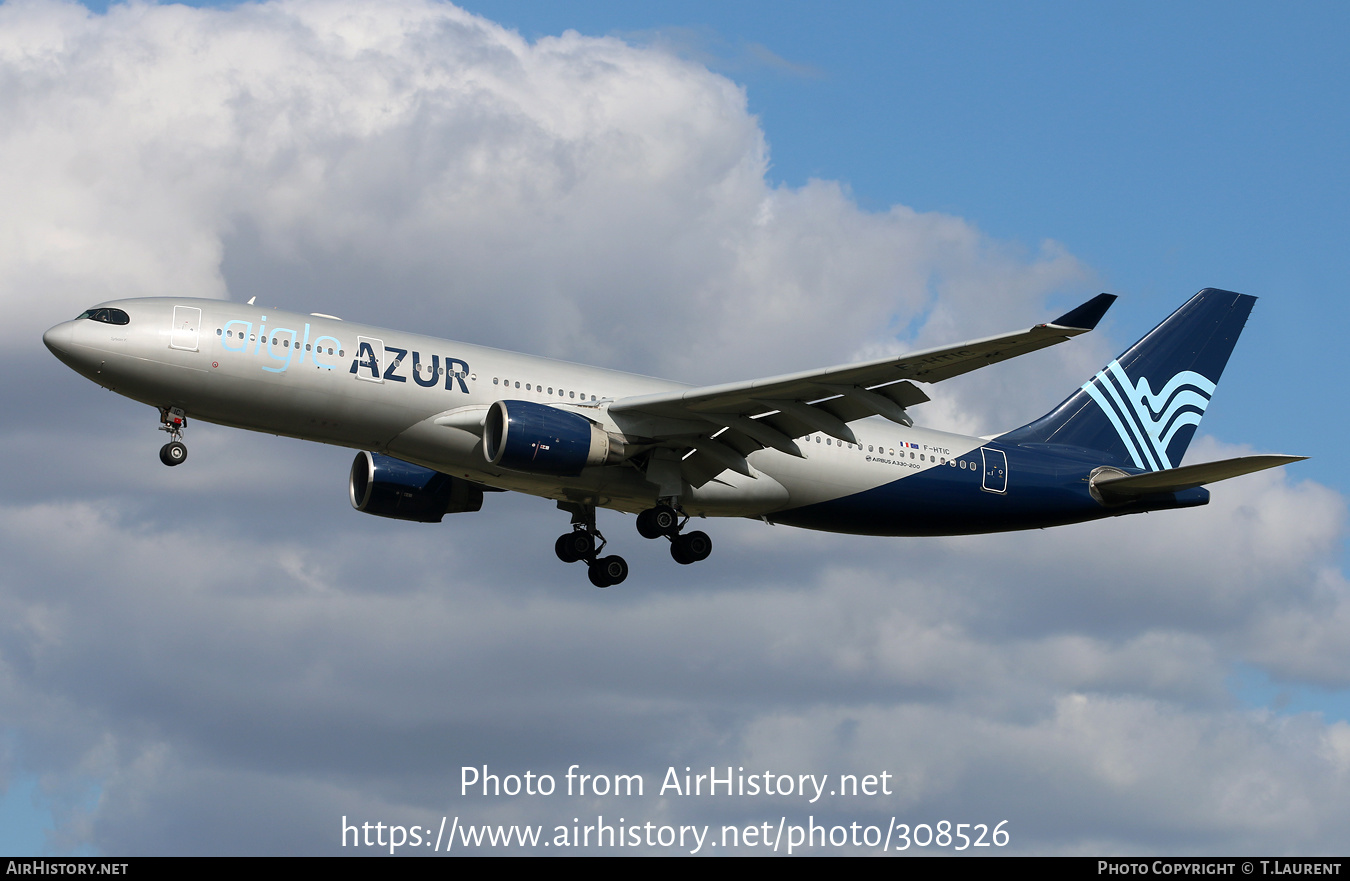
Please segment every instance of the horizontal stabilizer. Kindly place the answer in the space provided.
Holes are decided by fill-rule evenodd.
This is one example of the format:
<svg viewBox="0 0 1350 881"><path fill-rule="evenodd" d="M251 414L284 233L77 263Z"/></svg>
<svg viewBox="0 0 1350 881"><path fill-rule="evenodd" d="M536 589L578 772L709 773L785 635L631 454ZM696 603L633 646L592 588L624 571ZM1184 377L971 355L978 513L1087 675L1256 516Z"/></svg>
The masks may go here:
<svg viewBox="0 0 1350 881"><path fill-rule="evenodd" d="M1123 503L1145 495L1179 492L1234 477L1303 460L1308 457L1283 455L1257 455L1186 466L1143 474L1127 475L1112 471L1105 472L1092 479L1092 486L1107 503Z"/></svg>

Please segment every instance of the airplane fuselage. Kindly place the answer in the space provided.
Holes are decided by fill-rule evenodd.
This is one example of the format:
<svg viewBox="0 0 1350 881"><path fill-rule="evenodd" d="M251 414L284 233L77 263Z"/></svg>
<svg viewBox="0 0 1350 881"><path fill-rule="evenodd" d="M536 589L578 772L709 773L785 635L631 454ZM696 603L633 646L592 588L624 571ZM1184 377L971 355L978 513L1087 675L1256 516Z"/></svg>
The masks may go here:
<svg viewBox="0 0 1350 881"><path fill-rule="evenodd" d="M470 424L497 400L527 401L578 414L634 444L642 444L641 424L609 412L612 401L690 388L680 383L353 323L322 315L303 315L215 300L187 299L132 299L100 304L126 314L125 325L82 319L56 325L43 338L61 360L88 378L121 394L164 410L176 408L203 421L380 453L492 488L636 513L653 507L658 491L642 470L626 462L587 467L574 475L542 474L491 465L485 456L483 439ZM727 470L700 486L686 488L679 502L690 516L741 516L829 531L881 535L961 534L1051 526L1148 509L1205 504L1209 494L1200 488L1120 505L1106 505L1092 494L1089 479L1103 464L1130 473L1139 470L1091 451L1042 445L1041 449L914 427L874 417L855 422L856 444L818 432L798 438L802 457L765 447L746 456L751 475Z"/></svg>

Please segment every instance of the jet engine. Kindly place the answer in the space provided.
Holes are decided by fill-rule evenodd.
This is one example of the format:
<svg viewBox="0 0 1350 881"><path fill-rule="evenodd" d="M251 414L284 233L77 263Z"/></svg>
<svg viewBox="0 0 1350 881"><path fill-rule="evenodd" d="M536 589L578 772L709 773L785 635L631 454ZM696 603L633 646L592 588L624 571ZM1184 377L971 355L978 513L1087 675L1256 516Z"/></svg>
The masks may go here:
<svg viewBox="0 0 1350 881"><path fill-rule="evenodd" d="M350 500L354 508L365 513L396 519L430 523L441 521L444 514L480 511L483 500L483 488L477 484L378 453L363 451L357 454L352 466L349 483Z"/></svg>
<svg viewBox="0 0 1350 881"><path fill-rule="evenodd" d="M618 463L626 456L621 436L611 434L582 415L558 408L527 401L502 400L494 403L487 412L483 429L483 448L486 459L491 464L514 470L568 476L579 475L584 467Z"/></svg>

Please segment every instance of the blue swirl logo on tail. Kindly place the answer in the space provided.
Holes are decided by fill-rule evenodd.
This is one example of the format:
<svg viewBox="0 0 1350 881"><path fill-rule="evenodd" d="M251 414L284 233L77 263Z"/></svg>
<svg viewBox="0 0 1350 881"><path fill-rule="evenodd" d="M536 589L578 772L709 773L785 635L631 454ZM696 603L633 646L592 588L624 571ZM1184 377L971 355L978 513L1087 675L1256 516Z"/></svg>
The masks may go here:
<svg viewBox="0 0 1350 881"><path fill-rule="evenodd" d="M1187 370L1176 374L1155 394L1146 376L1133 383L1117 360L1113 361L1081 387L1099 405L1115 429L1137 467L1150 471L1174 468L1166 450L1179 429L1187 425L1198 426L1215 389L1216 384L1197 372Z"/></svg>

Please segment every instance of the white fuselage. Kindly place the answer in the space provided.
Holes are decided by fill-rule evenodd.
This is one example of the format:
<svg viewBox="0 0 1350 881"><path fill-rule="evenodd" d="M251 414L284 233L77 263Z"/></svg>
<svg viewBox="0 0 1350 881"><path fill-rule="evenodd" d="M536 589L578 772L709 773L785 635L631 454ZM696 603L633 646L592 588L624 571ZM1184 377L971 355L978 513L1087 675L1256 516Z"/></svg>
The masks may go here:
<svg viewBox="0 0 1350 881"><path fill-rule="evenodd" d="M474 414L500 400L524 400L573 411L636 443L632 426L610 416L608 404L618 399L687 388L681 383L352 323L317 315L307 316L221 301L193 299L137 299L108 303L131 316L124 326L79 319L54 326L43 339L66 364L111 390L159 408L181 408L189 417L229 426L379 452L492 487L632 512L652 507L658 490L638 469L624 465L586 468L578 477L562 477L514 471L490 465L477 432L445 424L447 413ZM857 445L816 433L798 440L804 459L766 448L748 455L755 478L728 470L681 498L689 515L758 517L859 493L951 462L982 446L981 439L899 425L877 417L855 422ZM976 484L981 478L972 467L968 479Z"/></svg>

